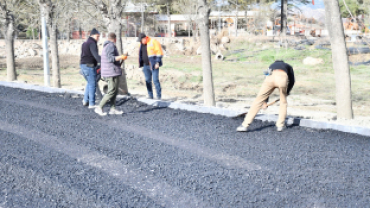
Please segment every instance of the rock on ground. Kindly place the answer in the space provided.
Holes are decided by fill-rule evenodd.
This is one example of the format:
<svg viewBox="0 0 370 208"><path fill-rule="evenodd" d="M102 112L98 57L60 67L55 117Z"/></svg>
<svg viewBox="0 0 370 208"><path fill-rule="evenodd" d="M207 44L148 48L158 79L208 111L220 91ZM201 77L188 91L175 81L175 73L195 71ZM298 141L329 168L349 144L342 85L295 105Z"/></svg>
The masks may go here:
<svg viewBox="0 0 370 208"><path fill-rule="evenodd" d="M321 58L306 57L303 61L303 64L308 65L314 65L323 64L324 62L325 61Z"/></svg>
<svg viewBox="0 0 370 208"><path fill-rule="evenodd" d="M222 37L221 40L222 45L223 44L230 43L230 38L225 36L226 37Z"/></svg>

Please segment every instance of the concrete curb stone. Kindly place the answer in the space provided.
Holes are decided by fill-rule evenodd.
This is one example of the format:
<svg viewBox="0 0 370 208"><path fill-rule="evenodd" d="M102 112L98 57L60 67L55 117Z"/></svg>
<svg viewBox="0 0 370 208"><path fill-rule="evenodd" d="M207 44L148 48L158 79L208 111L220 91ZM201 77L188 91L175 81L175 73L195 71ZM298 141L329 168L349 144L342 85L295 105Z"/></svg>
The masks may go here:
<svg viewBox="0 0 370 208"><path fill-rule="evenodd" d="M303 127L306 127L318 129L330 129L340 131L342 132L353 133L366 136L370 136L370 128L363 127L357 126L347 126L345 125L332 123L319 121L314 121L306 119L301 119L299 125Z"/></svg>
<svg viewBox="0 0 370 208"><path fill-rule="evenodd" d="M76 94L83 95L84 93L80 91L65 89L60 88L48 87L34 85L22 83L14 82L8 82L0 81L0 85L6 87L17 88L29 90L33 90L43 92L50 93L54 93L67 94L65 93L72 94Z"/></svg>
<svg viewBox="0 0 370 208"><path fill-rule="evenodd" d="M192 105L175 102L167 101L156 100L143 98L137 98L137 100L146 104L158 107L177 109L201 113L206 113L228 117L234 117L244 112L245 111L239 111L220 108L216 107L212 107ZM335 130L343 132L352 133L370 137L370 128L363 127L357 126L349 126L338 124L313 120L296 118L292 117L288 117L286 122L288 126L291 125L297 125L310 128L326 130L327 129ZM15 88L19 88L28 90L32 90L49 93L74 94L82 95L85 93L81 91L49 87L39 86L29 84L14 82L8 82L0 81L0 86ZM256 119L264 121L272 122L276 122L278 118L278 115L268 114L257 114ZM118 96L117 99L127 98L130 96Z"/></svg>

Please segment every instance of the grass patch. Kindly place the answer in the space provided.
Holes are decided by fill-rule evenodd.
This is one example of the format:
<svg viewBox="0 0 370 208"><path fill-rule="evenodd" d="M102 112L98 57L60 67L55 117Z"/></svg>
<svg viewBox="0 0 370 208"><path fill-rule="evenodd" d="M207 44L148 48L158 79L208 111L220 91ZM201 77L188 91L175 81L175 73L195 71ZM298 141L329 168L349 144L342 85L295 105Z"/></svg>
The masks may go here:
<svg viewBox="0 0 370 208"><path fill-rule="evenodd" d="M335 100L335 79L331 61L331 51L323 50L304 50L300 51L292 49L270 49L256 52L252 57L244 57L253 53L244 51L228 56L228 58L238 58L240 62L222 62L212 60L214 84L217 90L222 90L227 84L234 83L237 87L230 92L225 93L230 95L251 96L255 96L264 80L263 71L278 57L292 65L295 71L296 79L296 84L292 92L298 95L306 95L328 100ZM367 66L356 66L351 68L352 82L352 89L361 92L363 96L356 97L356 100L362 101L370 100L369 93L359 88L364 87L370 89L370 80L366 77L370 76ZM178 65L183 65L172 58L166 60L167 66L167 70L191 73L195 71L201 72L201 64L200 59L196 62L192 63L190 68L185 70ZM303 59L309 56L316 58L322 58L325 64L313 65L303 65ZM194 75L187 81L192 82L200 82L199 76ZM244 62L256 62L258 63L248 64ZM216 92L218 95L223 93ZM181 58L188 58L184 56Z"/></svg>
<svg viewBox="0 0 370 208"><path fill-rule="evenodd" d="M191 82L202 82L203 80L203 76L192 76L190 79Z"/></svg>

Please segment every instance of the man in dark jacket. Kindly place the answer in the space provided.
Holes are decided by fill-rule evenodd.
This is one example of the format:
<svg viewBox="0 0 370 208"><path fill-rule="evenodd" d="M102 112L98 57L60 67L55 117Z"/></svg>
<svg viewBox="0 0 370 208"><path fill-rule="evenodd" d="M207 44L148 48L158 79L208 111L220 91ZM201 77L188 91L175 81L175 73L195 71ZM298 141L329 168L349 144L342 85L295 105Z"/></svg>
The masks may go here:
<svg viewBox="0 0 370 208"><path fill-rule="evenodd" d="M87 80L87 84L85 90L83 102L85 106L89 103L89 108L95 108L95 95L97 83L97 69L100 67L97 65L101 63L101 58L98 53L98 49L97 42L99 41L100 33L94 28L91 32L89 37L86 42L83 43L81 53L81 59L80 63L81 71L85 79Z"/></svg>
<svg viewBox="0 0 370 208"><path fill-rule="evenodd" d="M153 99L152 79L153 80L156 90L157 95L157 99L160 100L161 98L161 86L159 80L159 67L161 67L163 63L162 64L163 51L160 43L156 40L152 38L148 37L143 33L141 33L138 38L138 42L140 42L139 59L139 68L143 67L143 71L145 76L147 90L148 92L148 98Z"/></svg>
<svg viewBox="0 0 370 208"><path fill-rule="evenodd" d="M265 103L268 98L277 87L280 93L280 104L279 117L276 123L277 131L282 131L285 127L285 121L287 113L287 97L294 85L295 81L294 72L292 66L280 60L276 60L269 68L269 74L266 78L256 98L246 116L244 121L241 126L237 127L237 131L248 131L248 127L252 122L259 111Z"/></svg>
<svg viewBox="0 0 370 208"><path fill-rule="evenodd" d="M101 59L101 75L106 82L107 80L108 86L108 91L104 96L98 107L95 108L95 112L100 115L103 116L107 115L107 113L104 113L103 110L104 105L110 100L110 109L109 114L121 115L123 112L116 109L116 97L118 93L119 82L119 78L122 74L121 61L128 59L126 55L119 56L118 50L115 45L116 41L116 37L115 33L108 33L108 40L104 44Z"/></svg>

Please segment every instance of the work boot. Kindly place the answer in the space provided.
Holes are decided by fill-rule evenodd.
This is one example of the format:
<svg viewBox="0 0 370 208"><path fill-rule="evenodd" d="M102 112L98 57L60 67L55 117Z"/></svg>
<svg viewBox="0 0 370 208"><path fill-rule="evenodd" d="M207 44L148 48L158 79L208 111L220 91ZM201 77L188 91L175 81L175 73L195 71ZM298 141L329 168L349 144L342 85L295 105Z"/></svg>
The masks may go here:
<svg viewBox="0 0 370 208"><path fill-rule="evenodd" d="M82 100L83 106L88 106L89 103L84 101L85 100Z"/></svg>
<svg viewBox="0 0 370 208"><path fill-rule="evenodd" d="M245 127L242 125L240 126L236 129L238 132L247 132L248 131L248 127Z"/></svg>
<svg viewBox="0 0 370 208"><path fill-rule="evenodd" d="M123 111L120 111L114 108L111 108L109 112L110 115L122 115L123 113Z"/></svg>
<svg viewBox="0 0 370 208"><path fill-rule="evenodd" d="M280 132L281 132L287 128L284 126L280 127L277 127L277 131Z"/></svg>
<svg viewBox="0 0 370 208"><path fill-rule="evenodd" d="M108 114L102 111L104 110L98 106L99 107L96 107L94 111L96 111L94 112L101 116L105 116Z"/></svg>

